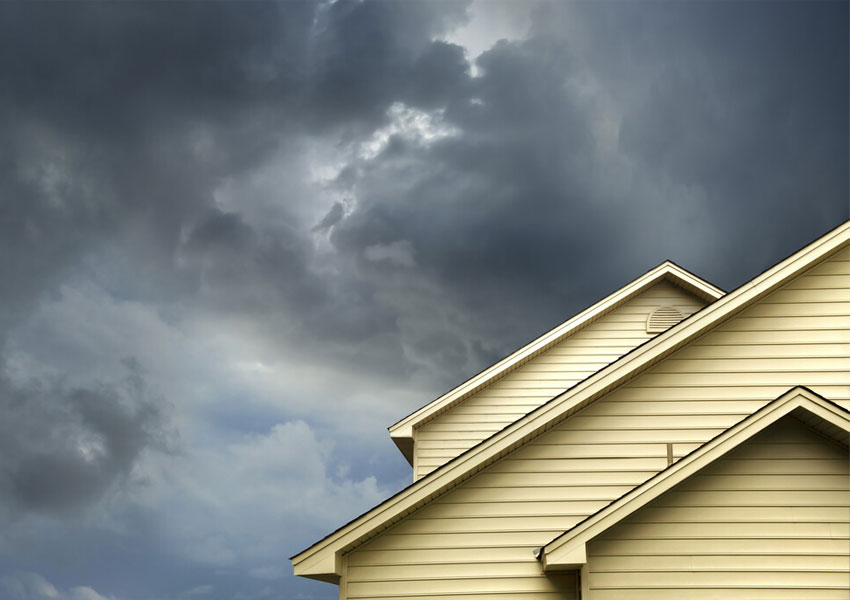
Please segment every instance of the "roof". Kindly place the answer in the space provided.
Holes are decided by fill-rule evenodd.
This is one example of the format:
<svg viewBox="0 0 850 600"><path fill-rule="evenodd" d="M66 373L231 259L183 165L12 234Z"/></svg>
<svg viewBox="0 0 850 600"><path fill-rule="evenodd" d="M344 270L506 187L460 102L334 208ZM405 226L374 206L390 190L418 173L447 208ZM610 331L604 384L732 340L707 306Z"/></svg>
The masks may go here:
<svg viewBox="0 0 850 600"><path fill-rule="evenodd" d="M579 410L698 337L727 320L803 272L850 244L850 221L847 221L730 293L661 334L647 341L622 357L478 444L296 555L292 557L295 574L327 581L336 581L339 575L341 554L370 539L414 511Z"/></svg>
<svg viewBox="0 0 850 600"><path fill-rule="evenodd" d="M664 279L711 303L723 296L725 292L721 289L668 260L662 263L639 277L491 366L389 427L390 436L412 465L413 430L438 416L495 381L505 376L532 358L542 353Z"/></svg>
<svg viewBox="0 0 850 600"><path fill-rule="evenodd" d="M783 417L792 415L816 429L825 436L847 445L850 432L850 412L806 388L798 385L695 450L656 475L589 517L549 543L543 549L540 556L545 571L575 569L586 563L586 544L591 540L757 434Z"/></svg>

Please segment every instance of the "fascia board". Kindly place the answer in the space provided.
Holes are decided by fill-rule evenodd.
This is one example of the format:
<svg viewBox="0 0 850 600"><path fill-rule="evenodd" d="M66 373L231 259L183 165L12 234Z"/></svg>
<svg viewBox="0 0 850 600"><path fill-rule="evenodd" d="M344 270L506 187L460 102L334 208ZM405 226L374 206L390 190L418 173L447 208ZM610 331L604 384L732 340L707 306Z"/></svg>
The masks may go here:
<svg viewBox="0 0 850 600"><path fill-rule="evenodd" d="M850 433L850 413L804 387L795 387L761 409L741 421L649 480L589 517L545 546L542 552L544 571L566 570L578 568L583 563L575 562L582 557L586 558L586 543L612 527L650 502L723 456L775 422L801 408L839 427Z"/></svg>
<svg viewBox="0 0 850 600"><path fill-rule="evenodd" d="M310 557L318 553L339 552L360 539L378 532L480 470L525 442L552 427L575 411L631 378L643 370L738 312L768 292L839 250L850 241L850 220L839 226L727 295L663 333L649 340L629 353L450 461L382 503L291 558L296 574L311 575L300 571L299 565L311 563Z"/></svg>
<svg viewBox="0 0 850 600"><path fill-rule="evenodd" d="M617 306L662 280L666 279L711 302L717 300L725 294L723 290L694 275L671 261L665 261L635 280L496 363L435 400L389 427L391 437L401 449L403 444L402 440L412 439L414 429L463 398L532 357L566 338Z"/></svg>

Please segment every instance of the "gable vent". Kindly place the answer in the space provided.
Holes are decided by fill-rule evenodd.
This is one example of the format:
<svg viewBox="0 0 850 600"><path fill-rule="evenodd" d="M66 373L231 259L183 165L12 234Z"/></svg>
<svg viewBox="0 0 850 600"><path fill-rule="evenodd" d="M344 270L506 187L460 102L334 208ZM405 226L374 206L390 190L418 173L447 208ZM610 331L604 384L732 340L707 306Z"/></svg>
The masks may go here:
<svg viewBox="0 0 850 600"><path fill-rule="evenodd" d="M647 319L646 328L647 333L659 333L664 331L683 320L684 316L680 311L673 307L669 306L665 306L659 308L650 314Z"/></svg>

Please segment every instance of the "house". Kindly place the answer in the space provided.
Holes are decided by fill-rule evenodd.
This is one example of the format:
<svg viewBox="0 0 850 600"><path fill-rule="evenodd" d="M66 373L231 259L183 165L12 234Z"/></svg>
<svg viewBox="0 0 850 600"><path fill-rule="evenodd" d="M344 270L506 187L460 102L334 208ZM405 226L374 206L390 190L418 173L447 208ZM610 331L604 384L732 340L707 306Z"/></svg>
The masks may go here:
<svg viewBox="0 0 850 600"><path fill-rule="evenodd" d="M293 557L294 574L339 584L340 599L446 598L455 600L664 598L848 599L850 587L850 222L846 222L730 293L724 292L672 263L666 262L389 428L391 436L413 467L413 484Z"/></svg>

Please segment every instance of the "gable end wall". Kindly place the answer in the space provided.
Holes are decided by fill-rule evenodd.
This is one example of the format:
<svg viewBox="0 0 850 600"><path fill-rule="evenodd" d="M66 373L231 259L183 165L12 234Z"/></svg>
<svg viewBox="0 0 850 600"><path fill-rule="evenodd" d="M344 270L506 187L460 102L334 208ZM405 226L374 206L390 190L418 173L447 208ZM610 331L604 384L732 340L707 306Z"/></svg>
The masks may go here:
<svg viewBox="0 0 850 600"><path fill-rule="evenodd" d="M661 306L674 306L687 317L705 306L706 302L668 281L661 281L649 289L592 323L441 415L416 429L414 452L414 480L420 478L615 360L630 350L655 336L646 332L646 321L649 314Z"/></svg>
<svg viewBox="0 0 850 600"><path fill-rule="evenodd" d="M792 417L786 417L588 543L587 581L590 600L605 600L625 597L636 600L751 598L769 599L850 598L850 511L847 498L850 473L847 449L819 435Z"/></svg>

